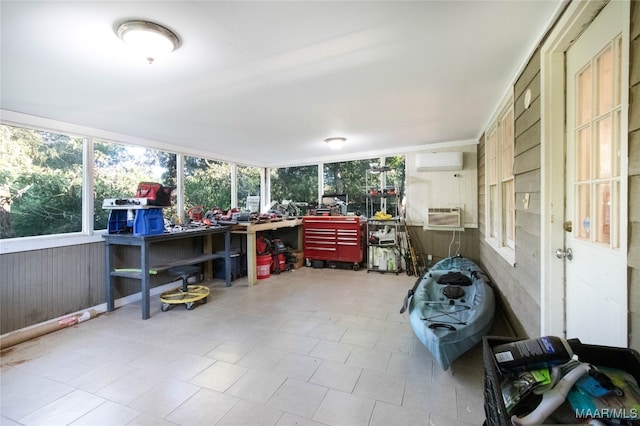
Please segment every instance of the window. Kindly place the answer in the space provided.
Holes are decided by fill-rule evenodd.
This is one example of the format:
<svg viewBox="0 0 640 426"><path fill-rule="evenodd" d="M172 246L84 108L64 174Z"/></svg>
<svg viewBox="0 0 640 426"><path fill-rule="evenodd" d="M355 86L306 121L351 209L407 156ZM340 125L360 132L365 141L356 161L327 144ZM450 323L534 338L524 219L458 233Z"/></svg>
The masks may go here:
<svg viewBox="0 0 640 426"><path fill-rule="evenodd" d="M4 125L0 125L0 155L2 162L0 173L0 239L82 232L83 149L84 138L75 136Z"/></svg>
<svg viewBox="0 0 640 426"><path fill-rule="evenodd" d="M272 202L281 203L286 200L296 203L295 205L301 209L301 214L305 214L307 209L305 207L309 205L315 205L318 201L318 165L307 165L309 166L291 167L284 167L270 170L271 190L270 197Z"/></svg>
<svg viewBox="0 0 640 426"><path fill-rule="evenodd" d="M108 224L109 210L101 209L104 198L125 198L135 196L139 182L156 182L171 187L175 187L176 177L175 173L176 155L147 148L129 146L121 144L103 141L96 141L94 145L94 191L95 195L94 210L94 230L105 230ZM165 207L163 214L167 217L176 213Z"/></svg>
<svg viewBox="0 0 640 426"><path fill-rule="evenodd" d="M229 163L220 161L209 160L204 158L185 156L185 162L184 171L185 175L184 188L185 198L184 202L185 210L197 206L203 206L205 211L209 209L217 208L228 211L231 207L231 167Z"/></svg>
<svg viewBox="0 0 640 426"><path fill-rule="evenodd" d="M247 207L247 196L259 196L261 188L261 173L260 175L261 168L255 167L238 165L236 169L237 189L237 207L241 210L253 210Z"/></svg>
<svg viewBox="0 0 640 426"><path fill-rule="evenodd" d="M487 218L485 231L487 241L509 260L513 263L515 244L515 190L513 170L514 152L514 115L513 102L511 97L486 133L485 142L486 194Z"/></svg>
<svg viewBox="0 0 640 426"><path fill-rule="evenodd" d="M380 163L380 159L374 158L375 159L358 160L343 162L330 163L324 164L323 173L324 183L323 194L346 194L348 197L348 202L347 211L356 213L365 211L366 207L366 171L370 169L373 163Z"/></svg>

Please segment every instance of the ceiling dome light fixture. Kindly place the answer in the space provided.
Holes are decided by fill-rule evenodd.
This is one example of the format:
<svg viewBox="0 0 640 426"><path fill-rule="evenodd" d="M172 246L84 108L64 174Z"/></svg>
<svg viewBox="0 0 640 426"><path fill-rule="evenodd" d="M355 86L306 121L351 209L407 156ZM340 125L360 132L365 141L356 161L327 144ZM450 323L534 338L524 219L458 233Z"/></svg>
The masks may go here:
<svg viewBox="0 0 640 426"><path fill-rule="evenodd" d="M347 139L343 137L333 137L325 139L325 141L329 146L331 149L336 150L340 149L345 143Z"/></svg>
<svg viewBox="0 0 640 426"><path fill-rule="evenodd" d="M150 64L156 59L166 55L179 47L180 41L177 35L166 27L152 22L141 20L128 20L118 24L115 29L116 34L126 45L131 47L135 51L144 56Z"/></svg>

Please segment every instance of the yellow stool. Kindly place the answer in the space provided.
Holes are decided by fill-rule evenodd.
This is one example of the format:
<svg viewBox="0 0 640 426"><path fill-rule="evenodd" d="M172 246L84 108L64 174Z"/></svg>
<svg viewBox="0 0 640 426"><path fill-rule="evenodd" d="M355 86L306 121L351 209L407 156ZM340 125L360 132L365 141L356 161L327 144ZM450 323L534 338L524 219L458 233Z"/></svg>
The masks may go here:
<svg viewBox="0 0 640 426"><path fill-rule="evenodd" d="M169 273L174 276L182 278L182 287L181 287L161 293L160 299L162 303L161 309L163 312L167 311L177 304L185 304L187 310L192 310L195 306L195 302L206 303L210 291L208 287L200 285L188 285L187 281L189 277L200 273L200 267L192 265L175 266L169 269Z"/></svg>

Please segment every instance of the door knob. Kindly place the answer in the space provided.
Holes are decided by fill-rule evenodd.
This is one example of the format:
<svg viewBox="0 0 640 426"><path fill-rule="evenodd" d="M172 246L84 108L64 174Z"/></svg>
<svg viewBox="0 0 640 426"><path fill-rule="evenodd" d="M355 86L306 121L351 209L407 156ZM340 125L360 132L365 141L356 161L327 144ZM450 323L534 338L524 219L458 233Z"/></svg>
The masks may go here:
<svg viewBox="0 0 640 426"><path fill-rule="evenodd" d="M565 258L570 261L573 259L573 252L571 248L567 248L566 250L561 249L563 248L558 248L556 251L556 257L560 259L565 259Z"/></svg>

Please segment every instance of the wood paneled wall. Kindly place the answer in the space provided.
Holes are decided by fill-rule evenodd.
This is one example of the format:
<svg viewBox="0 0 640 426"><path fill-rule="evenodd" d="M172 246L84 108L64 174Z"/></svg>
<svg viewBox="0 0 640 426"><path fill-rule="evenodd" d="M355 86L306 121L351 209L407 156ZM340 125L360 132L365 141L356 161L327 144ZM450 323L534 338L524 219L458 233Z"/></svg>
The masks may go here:
<svg viewBox="0 0 640 426"><path fill-rule="evenodd" d="M515 246L515 266L511 265L485 242L486 208L485 197L486 193L485 176L485 140L481 139L478 151L479 249L480 263L498 287L498 298L505 310L505 314L519 337L538 336L541 322L540 307L540 249L541 245L540 220L540 193L541 185L540 166L541 162L540 129L540 59L539 52L535 52L528 64L516 82L514 89L514 107L515 129L514 163L516 223ZM526 90L531 90L531 105L525 110L523 100ZM527 210L521 200L529 193L530 201Z"/></svg>
<svg viewBox="0 0 640 426"><path fill-rule="evenodd" d="M105 303L104 276L104 243L94 243L76 246L69 246L0 255L0 335L90 307Z"/></svg>

